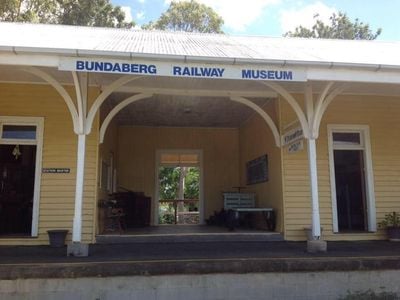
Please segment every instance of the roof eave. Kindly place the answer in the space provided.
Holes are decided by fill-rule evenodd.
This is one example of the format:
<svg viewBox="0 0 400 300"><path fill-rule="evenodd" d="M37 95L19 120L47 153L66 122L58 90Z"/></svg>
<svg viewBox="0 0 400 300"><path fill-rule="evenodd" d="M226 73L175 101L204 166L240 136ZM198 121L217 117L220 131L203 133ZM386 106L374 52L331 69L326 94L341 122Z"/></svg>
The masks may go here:
<svg viewBox="0 0 400 300"><path fill-rule="evenodd" d="M395 71L400 70L400 66L398 65L359 63L333 62L321 61L311 61L291 60L269 59L245 58L223 57L198 56L184 55L176 55L152 53L141 53L114 51L106 51L78 49L29 47L9 46L0 46L0 52L10 52L16 55L22 54L47 55L52 56L56 55L66 57L104 57L116 59L147 59L161 61L169 61L187 63L201 63L239 65L271 65L283 67L291 66L304 67L332 68L359 69L366 69L375 71L382 70Z"/></svg>

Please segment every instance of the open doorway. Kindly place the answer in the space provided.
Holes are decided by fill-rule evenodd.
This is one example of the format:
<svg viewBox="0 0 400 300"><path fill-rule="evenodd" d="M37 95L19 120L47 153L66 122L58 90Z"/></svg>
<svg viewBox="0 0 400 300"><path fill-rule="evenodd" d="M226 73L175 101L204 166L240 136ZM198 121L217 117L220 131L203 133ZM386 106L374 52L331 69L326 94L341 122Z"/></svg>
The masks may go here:
<svg viewBox="0 0 400 300"><path fill-rule="evenodd" d="M29 122L28 118L14 118L12 119L4 117L0 119L0 236L10 237L17 236L33 236L37 234L37 224L38 214L37 214L40 177L40 162L41 144L37 141L41 141L42 120L33 120Z"/></svg>
<svg viewBox="0 0 400 300"><path fill-rule="evenodd" d="M188 151L159 151L157 157L157 175L156 208L157 224L162 225L196 225L202 223L202 216L203 204L202 200L201 169L201 151Z"/></svg>
<svg viewBox="0 0 400 300"><path fill-rule="evenodd" d="M342 126L336 127L329 126L329 131L331 184L332 194L333 214L334 232L362 232L375 230L375 210L370 149L369 150L368 128L364 126L353 127L347 128Z"/></svg>
<svg viewBox="0 0 400 300"><path fill-rule="evenodd" d="M363 231L367 230L366 202L365 189L364 166L363 150L334 150L335 177L336 185L338 220L339 231Z"/></svg>
<svg viewBox="0 0 400 300"><path fill-rule="evenodd" d="M1 171L0 194L0 235L19 235L24 236L31 234L34 186L35 174L35 168L36 146L30 145L0 145L0 167Z"/></svg>

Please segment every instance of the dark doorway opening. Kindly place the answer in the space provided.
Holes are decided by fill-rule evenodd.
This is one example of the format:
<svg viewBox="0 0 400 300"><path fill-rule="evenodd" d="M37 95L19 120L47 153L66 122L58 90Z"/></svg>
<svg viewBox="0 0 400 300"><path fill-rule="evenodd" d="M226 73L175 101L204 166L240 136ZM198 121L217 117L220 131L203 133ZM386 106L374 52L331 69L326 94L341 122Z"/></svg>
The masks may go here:
<svg viewBox="0 0 400 300"><path fill-rule="evenodd" d="M32 216L34 193L35 176L36 154L36 145L9 145L1 144L0 149L0 235L13 236L30 236L32 227Z"/></svg>
<svg viewBox="0 0 400 300"><path fill-rule="evenodd" d="M366 205L365 185L364 166L364 155L363 150L334 150L334 157L337 205L338 223L339 231L367 231L366 212L367 212Z"/></svg>

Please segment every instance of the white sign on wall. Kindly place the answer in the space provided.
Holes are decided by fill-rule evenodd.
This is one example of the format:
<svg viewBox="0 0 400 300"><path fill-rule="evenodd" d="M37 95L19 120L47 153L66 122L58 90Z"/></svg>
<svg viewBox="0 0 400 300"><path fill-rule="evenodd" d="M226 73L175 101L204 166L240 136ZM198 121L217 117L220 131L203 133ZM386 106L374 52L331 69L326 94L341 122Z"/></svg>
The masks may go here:
<svg viewBox="0 0 400 300"><path fill-rule="evenodd" d="M288 146L288 153L295 153L300 151L304 149L304 145L303 140L300 140L296 141L292 143Z"/></svg>
<svg viewBox="0 0 400 300"><path fill-rule="evenodd" d="M253 65L225 65L182 63L173 63L158 61L134 60L93 59L81 58L61 58L59 64L59 70L69 71L92 72L102 73L123 74L155 76L186 77L195 78L228 79L280 81L306 81L306 74L305 69L300 67L292 68L280 68L272 65L268 66L256 67Z"/></svg>
<svg viewBox="0 0 400 300"><path fill-rule="evenodd" d="M304 136L303 131L301 127L297 127L285 133L282 137L282 142L281 140L282 146L284 146L293 142L304 138Z"/></svg>

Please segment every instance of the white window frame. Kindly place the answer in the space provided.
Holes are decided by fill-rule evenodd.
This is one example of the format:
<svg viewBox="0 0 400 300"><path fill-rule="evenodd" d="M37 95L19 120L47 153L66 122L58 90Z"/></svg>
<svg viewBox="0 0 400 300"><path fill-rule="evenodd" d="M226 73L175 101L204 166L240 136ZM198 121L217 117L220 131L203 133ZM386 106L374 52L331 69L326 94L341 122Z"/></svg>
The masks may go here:
<svg viewBox="0 0 400 300"><path fill-rule="evenodd" d="M34 186L33 201L32 214L32 218L31 237L38 237L39 218L40 196L41 181L42 159L43 139L44 121L44 117L32 117L10 116L0 116L0 144L5 144L10 145L14 144L23 145L36 145L35 179ZM36 139L2 139L2 133L3 125L30 126L36 126Z"/></svg>
<svg viewBox="0 0 400 300"><path fill-rule="evenodd" d="M332 206L333 230L334 233L340 233L338 226L338 216L337 209L336 188L335 171L334 158L334 150L363 150L364 158L365 190L366 196L367 222L367 230L370 232L374 232L377 230L376 225L376 208L375 201L374 180L372 164L372 160L370 140L369 127L368 125L357 125L353 124L349 125L343 124L331 124L327 126L329 161L331 194ZM344 144L334 144L333 139L333 133L337 132L346 133L360 133L360 145L343 143Z"/></svg>
<svg viewBox="0 0 400 300"><path fill-rule="evenodd" d="M185 149L179 150L173 150L170 149L166 150L156 150L155 178L155 196L153 202L154 211L153 212L153 225L159 225L158 219L159 211L159 168L162 166L166 166L171 167L176 166L195 167L199 167L200 171L199 186L199 224L204 224L204 210L205 212L204 197L203 184L204 180L203 163L203 149L197 149L191 150ZM199 164L191 164L187 163L183 164L165 164L161 163L161 158L162 154L197 154L199 159Z"/></svg>

